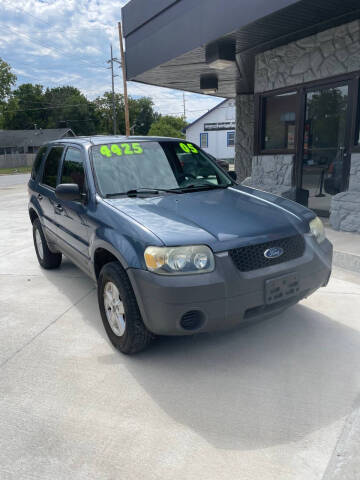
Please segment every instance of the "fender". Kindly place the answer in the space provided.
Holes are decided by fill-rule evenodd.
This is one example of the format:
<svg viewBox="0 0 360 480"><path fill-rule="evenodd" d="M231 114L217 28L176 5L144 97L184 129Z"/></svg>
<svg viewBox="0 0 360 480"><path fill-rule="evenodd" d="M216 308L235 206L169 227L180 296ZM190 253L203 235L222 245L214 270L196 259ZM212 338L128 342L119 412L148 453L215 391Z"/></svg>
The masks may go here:
<svg viewBox="0 0 360 480"><path fill-rule="evenodd" d="M95 255L96 250L100 248L108 251L115 257L116 257L119 262L125 270L129 268L129 266L126 260L112 244L104 240L100 239L96 239L93 243L90 244L89 252L91 260L92 265L92 269L95 273L94 263Z"/></svg>
<svg viewBox="0 0 360 480"><path fill-rule="evenodd" d="M43 214L40 203L39 202L34 194L32 194L30 199L28 203L28 207L29 217L30 215L30 210L34 210L38 217L42 225L43 225L43 221L42 220Z"/></svg>

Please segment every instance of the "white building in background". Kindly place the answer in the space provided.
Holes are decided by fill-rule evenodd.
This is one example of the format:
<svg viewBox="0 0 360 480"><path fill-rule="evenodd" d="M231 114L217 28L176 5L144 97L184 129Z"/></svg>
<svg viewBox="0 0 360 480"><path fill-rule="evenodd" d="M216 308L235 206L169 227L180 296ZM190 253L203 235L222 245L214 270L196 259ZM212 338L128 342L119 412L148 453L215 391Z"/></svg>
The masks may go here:
<svg viewBox="0 0 360 480"><path fill-rule="evenodd" d="M227 99L197 119L186 127L186 139L198 145L206 151L218 159L234 160L235 154L235 120L236 111L234 99Z"/></svg>

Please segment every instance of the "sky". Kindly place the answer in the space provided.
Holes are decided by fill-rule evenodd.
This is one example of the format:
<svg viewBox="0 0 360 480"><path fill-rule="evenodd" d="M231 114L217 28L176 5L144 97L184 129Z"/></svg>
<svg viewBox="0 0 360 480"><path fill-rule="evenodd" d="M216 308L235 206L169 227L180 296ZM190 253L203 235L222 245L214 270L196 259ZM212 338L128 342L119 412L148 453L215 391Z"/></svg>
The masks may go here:
<svg viewBox="0 0 360 480"><path fill-rule="evenodd" d="M110 57L110 44L113 43L114 57L120 58L117 23L121 18L121 7L129 0L0 0L0 57L11 65L13 71L17 76L17 85L24 83L36 83L48 87L70 85L78 88L91 100L111 89L111 77L107 62ZM155 104L155 110L161 113L180 116L183 112L183 94L179 91L129 82L128 94L135 97L150 96ZM219 98L196 94L185 93L186 121L192 121L220 102ZM115 80L115 91L121 93L123 89L120 67L115 67L115 73L119 75Z"/></svg>

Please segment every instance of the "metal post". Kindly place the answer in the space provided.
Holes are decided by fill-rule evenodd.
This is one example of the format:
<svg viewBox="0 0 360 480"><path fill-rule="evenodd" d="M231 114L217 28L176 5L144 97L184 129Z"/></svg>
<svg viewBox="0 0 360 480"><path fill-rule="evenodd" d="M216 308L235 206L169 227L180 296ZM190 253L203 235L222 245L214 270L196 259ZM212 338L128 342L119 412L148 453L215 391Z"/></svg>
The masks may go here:
<svg viewBox="0 0 360 480"><path fill-rule="evenodd" d="M121 22L118 22L119 37L121 56L121 63L123 79L124 91L125 116L125 120L126 136L130 136L130 128L129 113L128 102L127 87L126 72L125 57L123 44L122 29Z"/></svg>

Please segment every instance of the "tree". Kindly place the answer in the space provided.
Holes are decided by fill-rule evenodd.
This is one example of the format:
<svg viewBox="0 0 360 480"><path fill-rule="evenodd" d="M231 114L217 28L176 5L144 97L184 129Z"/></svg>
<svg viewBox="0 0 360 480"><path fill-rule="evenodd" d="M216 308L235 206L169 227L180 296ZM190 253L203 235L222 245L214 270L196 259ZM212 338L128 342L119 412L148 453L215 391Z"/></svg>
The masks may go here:
<svg viewBox="0 0 360 480"><path fill-rule="evenodd" d="M98 133L107 134L113 133L113 121L112 98L112 92L105 92L101 97L97 97L93 102L94 110L97 120L98 128ZM120 94L116 93L114 97L115 101L116 114L117 120L117 131L121 133L125 133L125 122L123 118L124 107L123 96ZM123 120L120 128L119 122L120 116Z"/></svg>
<svg viewBox="0 0 360 480"><path fill-rule="evenodd" d="M11 68L9 64L4 61L0 57L0 102L2 102L9 96L11 91L11 87L15 84L17 78L16 75L11 72Z"/></svg>
<svg viewBox="0 0 360 480"><path fill-rule="evenodd" d="M147 135L152 124L160 118L160 114L159 114L153 110L153 102L151 98L147 97L143 97L136 99L129 97L129 112L131 132L132 135Z"/></svg>
<svg viewBox="0 0 360 480"><path fill-rule="evenodd" d="M97 119L92 102L89 102L86 98L77 88L69 86L58 87L44 90L42 85L23 84L13 91L9 100L4 108L4 128L13 129L52 128L60 128L65 127L72 128L77 135L87 135L97 133Z"/></svg>
<svg viewBox="0 0 360 480"><path fill-rule="evenodd" d="M159 114L153 111L153 103L150 98L144 97L137 99L129 97L129 112L131 131L131 135L147 135L151 124L159 118ZM112 93L108 91L103 94L103 96L96 98L93 102L98 121L99 132L109 134L113 134L113 118ZM116 93L114 96L115 101L117 134L125 134L125 118L124 113L125 109L124 98L122 94Z"/></svg>
<svg viewBox="0 0 360 480"><path fill-rule="evenodd" d="M78 135L89 135L97 133L98 122L96 117L94 105L76 88L71 86L63 86L45 90L44 98L48 106L47 113L47 128L53 128L70 127Z"/></svg>
<svg viewBox="0 0 360 480"><path fill-rule="evenodd" d="M161 136L172 137L185 138L185 134L181 131L186 127L186 123L182 117L165 116L161 116L158 120L153 123L150 129L148 134L154 136Z"/></svg>
<svg viewBox="0 0 360 480"><path fill-rule="evenodd" d="M37 128L46 128L47 123L46 112L46 107L43 94L43 85L34 85L29 83L27 84L23 84L13 91L7 103L4 107L4 128L9 129L32 129L36 123Z"/></svg>

